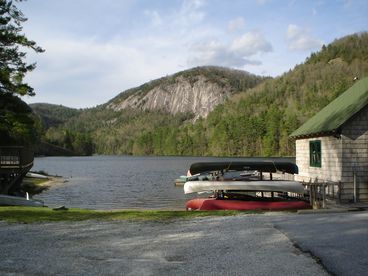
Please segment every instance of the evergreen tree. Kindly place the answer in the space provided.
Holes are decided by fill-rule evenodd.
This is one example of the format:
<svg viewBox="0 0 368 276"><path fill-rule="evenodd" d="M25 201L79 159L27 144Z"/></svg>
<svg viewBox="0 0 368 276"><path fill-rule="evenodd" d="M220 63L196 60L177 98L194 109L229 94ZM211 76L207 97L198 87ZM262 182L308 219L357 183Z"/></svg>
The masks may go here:
<svg viewBox="0 0 368 276"><path fill-rule="evenodd" d="M34 41L28 39L22 32L22 28L21 24L27 20L27 19L19 9L14 5L12 1L4 0L0 0L0 93L5 93L34 96L34 89L27 84L23 80L27 72L34 70L36 65L34 64L26 64L25 59L26 53L20 50L20 47L33 49L36 53L43 52L43 49L37 45Z"/></svg>
<svg viewBox="0 0 368 276"><path fill-rule="evenodd" d="M43 52L43 49L36 45L34 41L28 39L22 32L22 28L21 24L27 20L19 9L14 5L12 1L4 0L0 0L0 145L19 144L34 144L37 140L37 135L35 127L36 123L31 110L26 104L17 97L25 95L33 96L35 94L33 88L23 81L26 73L35 69L35 64L27 64L25 60L26 53L20 50L20 48L28 48L32 49L36 52Z"/></svg>

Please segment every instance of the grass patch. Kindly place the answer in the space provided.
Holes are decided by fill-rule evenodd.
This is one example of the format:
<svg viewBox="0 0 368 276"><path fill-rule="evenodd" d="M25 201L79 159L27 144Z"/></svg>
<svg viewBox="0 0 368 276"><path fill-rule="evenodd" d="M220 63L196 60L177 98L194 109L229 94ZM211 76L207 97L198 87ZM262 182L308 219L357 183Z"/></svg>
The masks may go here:
<svg viewBox="0 0 368 276"><path fill-rule="evenodd" d="M33 195L41 193L43 191L48 189L49 188L47 185L43 185L46 183L50 181L50 179L31 178L25 177L21 185L22 186L22 190L29 193L31 195Z"/></svg>
<svg viewBox="0 0 368 276"><path fill-rule="evenodd" d="M198 217L215 216L232 216L240 214L245 214L249 213L254 214L263 212L257 211L251 211L247 212L241 211L168 211L146 210L118 210L108 211L92 210L72 208L67 210L63 210L55 211L49 208L41 207L0 207L0 220L10 222L30 223L43 222L75 221L92 220L138 220L161 221L168 221L174 219L186 219Z"/></svg>

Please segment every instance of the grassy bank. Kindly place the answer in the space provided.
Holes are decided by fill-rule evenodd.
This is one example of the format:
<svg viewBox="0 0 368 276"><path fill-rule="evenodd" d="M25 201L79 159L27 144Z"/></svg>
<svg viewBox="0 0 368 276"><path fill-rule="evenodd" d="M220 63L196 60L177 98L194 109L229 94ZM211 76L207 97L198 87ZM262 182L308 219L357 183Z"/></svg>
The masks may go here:
<svg viewBox="0 0 368 276"><path fill-rule="evenodd" d="M180 218L185 219L190 218L210 216L230 216L248 213L261 213L259 212L221 211L167 211L145 210L121 210L107 211L80 209L73 208L66 210L60 210L56 211L49 208L23 207L0 207L0 220L10 222L30 223L41 222L75 221L90 220L138 220L161 221L167 221Z"/></svg>
<svg viewBox="0 0 368 276"><path fill-rule="evenodd" d="M49 185L48 185L51 181L51 177L50 179L32 178L26 177L23 179L22 186L22 190L29 193L29 194L33 196L33 195L41 193L49 188Z"/></svg>

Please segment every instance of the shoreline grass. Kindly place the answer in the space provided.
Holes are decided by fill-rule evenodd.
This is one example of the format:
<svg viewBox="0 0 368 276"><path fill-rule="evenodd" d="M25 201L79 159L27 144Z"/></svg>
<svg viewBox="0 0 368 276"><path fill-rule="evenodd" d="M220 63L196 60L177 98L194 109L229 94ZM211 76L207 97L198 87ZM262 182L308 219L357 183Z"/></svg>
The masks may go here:
<svg viewBox="0 0 368 276"><path fill-rule="evenodd" d="M33 178L25 177L23 180L22 185L22 189L26 192L33 196L34 195L39 194L48 189L49 189L50 185L49 185L52 181L52 179L46 178L48 179Z"/></svg>
<svg viewBox="0 0 368 276"><path fill-rule="evenodd" d="M49 222L72 221L97 220L102 221L124 220L133 221L158 221L162 222L177 219L187 219L200 217L217 216L233 216L241 214L260 214L265 212L259 211L186 211L146 210L109 210L107 211L71 208L67 210L60 210L56 211L52 209L44 207L0 207L0 221L4 221L12 223L26 223Z"/></svg>

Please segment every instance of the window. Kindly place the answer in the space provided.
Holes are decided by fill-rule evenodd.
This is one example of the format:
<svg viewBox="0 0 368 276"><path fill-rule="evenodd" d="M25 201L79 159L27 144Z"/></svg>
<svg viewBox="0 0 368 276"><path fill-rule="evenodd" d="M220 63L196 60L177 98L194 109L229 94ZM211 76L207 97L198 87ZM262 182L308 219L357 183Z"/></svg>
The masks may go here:
<svg viewBox="0 0 368 276"><path fill-rule="evenodd" d="M309 141L310 157L310 166L313 167L321 167L321 141L319 140Z"/></svg>

